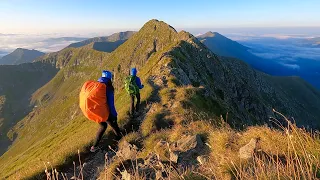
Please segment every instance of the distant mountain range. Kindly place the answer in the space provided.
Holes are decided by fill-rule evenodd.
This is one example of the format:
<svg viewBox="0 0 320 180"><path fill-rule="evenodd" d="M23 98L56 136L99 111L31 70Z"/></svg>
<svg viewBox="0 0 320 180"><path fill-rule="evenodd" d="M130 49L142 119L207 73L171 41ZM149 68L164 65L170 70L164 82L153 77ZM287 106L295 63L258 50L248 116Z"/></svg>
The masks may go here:
<svg viewBox="0 0 320 180"><path fill-rule="evenodd" d="M31 62L37 58L45 54L45 53L35 50L31 50L20 48L18 48L11 53L7 55L0 58L0 65L17 65L19 64Z"/></svg>
<svg viewBox="0 0 320 180"><path fill-rule="evenodd" d="M218 33L209 31L209 32L206 33L197 37L198 39L208 47L210 48L210 50L222 56L238 58L240 57L244 57L248 56L248 52L247 51L249 48L242 45L235 41L233 41Z"/></svg>
<svg viewBox="0 0 320 180"><path fill-rule="evenodd" d="M68 47L72 47L77 48L82 47L88 45L94 49L100 51L107 52L111 52L114 50L123 43L135 33L134 31L125 31L127 32L123 32L115 33L109 36L97 37L84 40L80 42L70 44Z"/></svg>
<svg viewBox="0 0 320 180"><path fill-rule="evenodd" d="M54 42L69 41L74 41L74 42L78 41L82 41L87 39L89 38L81 37L59 37L57 38L49 38L43 41L44 42L48 42L52 43Z"/></svg>
<svg viewBox="0 0 320 180"><path fill-rule="evenodd" d="M253 67L258 70L269 74L274 75L274 72L278 72L277 76L278 75L287 75L284 70L286 69L277 63L273 61L269 61L265 59L259 57L249 52L250 48L244 46L239 43L228 38L216 32L211 32L211 31L197 37L201 42L207 46L210 50L218 55L226 57L231 57L239 59L249 64ZM281 74L283 71L284 73L285 74Z"/></svg>

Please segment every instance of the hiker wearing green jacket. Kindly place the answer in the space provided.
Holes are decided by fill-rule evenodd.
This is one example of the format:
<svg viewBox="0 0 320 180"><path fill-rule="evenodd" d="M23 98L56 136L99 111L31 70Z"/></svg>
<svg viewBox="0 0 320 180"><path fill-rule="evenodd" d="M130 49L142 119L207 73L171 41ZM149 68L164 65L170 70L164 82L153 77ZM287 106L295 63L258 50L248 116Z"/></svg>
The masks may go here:
<svg viewBox="0 0 320 180"><path fill-rule="evenodd" d="M141 89L145 86L143 85L142 84L140 79L137 75L137 70L136 68L132 68L130 72L130 76L126 78L125 83L125 88L131 97L131 103L130 116L132 117L137 113L139 112L140 100L140 89ZM137 99L136 106L135 103L135 99Z"/></svg>

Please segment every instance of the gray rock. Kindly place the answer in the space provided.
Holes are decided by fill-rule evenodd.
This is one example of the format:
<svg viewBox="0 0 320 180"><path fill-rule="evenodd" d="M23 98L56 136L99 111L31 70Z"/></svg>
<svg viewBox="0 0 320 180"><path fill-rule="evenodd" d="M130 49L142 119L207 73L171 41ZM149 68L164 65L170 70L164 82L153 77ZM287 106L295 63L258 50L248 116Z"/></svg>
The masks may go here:
<svg viewBox="0 0 320 180"><path fill-rule="evenodd" d="M259 140L258 138L252 138L249 143L244 146L240 148L239 152L239 156L242 160L243 159L247 160L253 158L255 151L256 153L257 148L257 144Z"/></svg>
<svg viewBox="0 0 320 180"><path fill-rule="evenodd" d="M177 150L181 151L182 152L186 152L190 150L192 150L194 149L203 147L203 143L199 135L194 135L192 136L186 136L177 141Z"/></svg>
<svg viewBox="0 0 320 180"><path fill-rule="evenodd" d="M179 140L171 145L170 157L170 161L174 163L179 163L190 164L190 162L196 162L196 157L200 154L202 150L204 145L199 135L187 135L189 136L184 136Z"/></svg>
<svg viewBox="0 0 320 180"><path fill-rule="evenodd" d="M138 151L138 148L134 145L131 144L126 141L124 141L124 142L119 148L119 149L116 154L124 159L124 160L131 159L133 160L136 159Z"/></svg>

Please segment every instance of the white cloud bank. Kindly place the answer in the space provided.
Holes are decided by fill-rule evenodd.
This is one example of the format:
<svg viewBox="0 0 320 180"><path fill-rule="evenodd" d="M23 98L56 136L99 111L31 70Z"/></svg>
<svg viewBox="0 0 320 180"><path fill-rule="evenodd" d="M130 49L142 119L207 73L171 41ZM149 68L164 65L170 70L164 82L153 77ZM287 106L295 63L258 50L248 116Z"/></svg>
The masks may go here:
<svg viewBox="0 0 320 180"><path fill-rule="evenodd" d="M48 52L55 52L60 50L72 43L79 41L79 38L75 38L76 40L71 39L67 40L66 40L62 38L57 38L62 36L58 34L40 35L34 35L12 34L0 34L0 56L3 56L13 51L17 48L34 49L47 53ZM58 39L50 39L52 38L56 38ZM87 38L82 38L85 39Z"/></svg>

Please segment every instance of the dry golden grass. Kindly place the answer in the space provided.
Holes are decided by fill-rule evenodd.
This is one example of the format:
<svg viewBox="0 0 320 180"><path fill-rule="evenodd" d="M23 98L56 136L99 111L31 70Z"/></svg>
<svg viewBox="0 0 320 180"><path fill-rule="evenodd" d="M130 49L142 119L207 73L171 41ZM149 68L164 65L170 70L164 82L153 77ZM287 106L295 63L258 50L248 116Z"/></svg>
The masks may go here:
<svg viewBox="0 0 320 180"><path fill-rule="evenodd" d="M164 130L155 132L144 139L143 144L143 152L138 156L142 158L151 152L155 152L156 143L163 139L170 143L176 141L178 137L186 133L191 134L203 134L210 149L210 155L209 162L194 168L181 170L172 168L166 165L166 172L171 179L311 179L315 179L319 178L320 172L320 140L318 134L308 132L290 123L288 127L280 127L284 129L272 129L268 127L254 126L242 131L236 131L227 126L217 128L205 121L196 121L186 126L178 125L171 129ZM241 160L238 155L239 148L249 142L251 138L256 138L260 138L259 148L262 149L257 151L253 158L249 160ZM118 168L123 168L124 161L119 159L106 166L106 170L101 173L99 179L104 179L119 178L120 174ZM129 142L135 143L136 139L144 138L139 133L135 132L127 135L123 138ZM128 169L132 174L131 179L147 179L143 174ZM137 163L132 160L131 164ZM79 176L81 180L81 174Z"/></svg>
<svg viewBox="0 0 320 180"><path fill-rule="evenodd" d="M290 124L286 127L280 127L281 129L277 130L266 127L250 127L243 132L237 132L231 129L226 128L222 128L218 130L214 130L211 134L209 140L212 150L211 154L212 166L213 169L220 169L216 173L222 179L227 173L238 179L316 179L320 177L320 140L317 134L308 132L291 123L283 116L283 118ZM238 156L238 150L244 145L249 142L251 138L260 138L258 150L252 159L247 161L241 160ZM281 114L275 111L276 113Z"/></svg>

